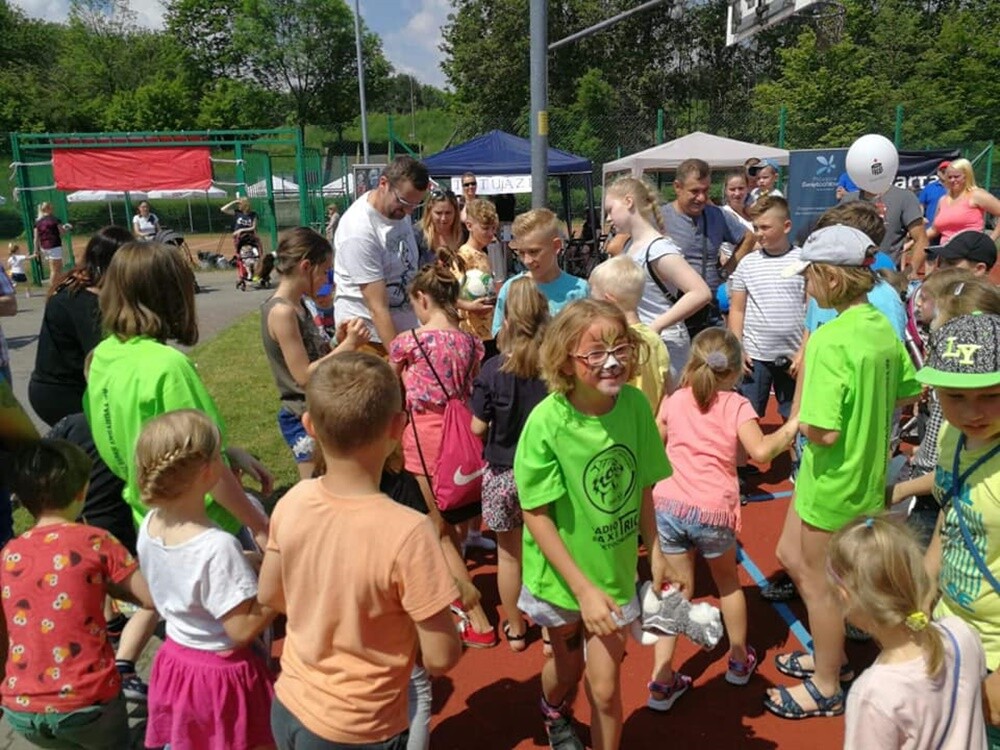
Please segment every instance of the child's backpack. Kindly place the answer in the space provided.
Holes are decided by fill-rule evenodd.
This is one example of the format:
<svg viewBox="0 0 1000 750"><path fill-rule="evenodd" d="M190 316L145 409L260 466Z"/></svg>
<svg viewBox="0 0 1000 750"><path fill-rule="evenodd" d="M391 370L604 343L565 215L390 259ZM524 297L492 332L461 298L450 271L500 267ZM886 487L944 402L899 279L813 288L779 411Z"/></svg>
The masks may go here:
<svg viewBox="0 0 1000 750"><path fill-rule="evenodd" d="M476 502L481 499L482 477L487 464L483 458L483 445L480 439L473 434L471 427L473 414L461 396L470 380L475 363L474 358L457 393L452 397L435 370L415 331L411 330L414 340L447 400L443 417L442 440L438 457L432 472L428 471L414 425L414 437L425 475L430 476L432 493L437 507L443 511L458 509Z"/></svg>

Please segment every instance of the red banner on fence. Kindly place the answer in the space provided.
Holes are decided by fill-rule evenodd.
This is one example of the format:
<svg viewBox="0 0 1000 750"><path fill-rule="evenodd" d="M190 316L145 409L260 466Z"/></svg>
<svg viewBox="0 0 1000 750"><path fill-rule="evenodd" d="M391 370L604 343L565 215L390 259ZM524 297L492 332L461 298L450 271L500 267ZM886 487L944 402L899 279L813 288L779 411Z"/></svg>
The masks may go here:
<svg viewBox="0 0 1000 750"><path fill-rule="evenodd" d="M139 191L181 189L206 190L212 186L212 173L209 147L149 147L113 148L53 149L53 168L56 185L59 190L94 190Z"/></svg>

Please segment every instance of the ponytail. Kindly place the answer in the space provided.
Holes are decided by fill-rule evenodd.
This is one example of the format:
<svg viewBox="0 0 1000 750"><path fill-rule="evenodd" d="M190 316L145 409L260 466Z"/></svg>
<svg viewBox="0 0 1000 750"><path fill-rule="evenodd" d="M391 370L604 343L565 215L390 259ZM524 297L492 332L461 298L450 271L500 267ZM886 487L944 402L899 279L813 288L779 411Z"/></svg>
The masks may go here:
<svg viewBox="0 0 1000 750"><path fill-rule="evenodd" d="M696 335L692 343L689 359L681 375L681 387L690 387L697 404L702 413L706 413L714 401L721 385L733 379L742 369L742 349L738 340L730 331L722 328L709 328Z"/></svg>

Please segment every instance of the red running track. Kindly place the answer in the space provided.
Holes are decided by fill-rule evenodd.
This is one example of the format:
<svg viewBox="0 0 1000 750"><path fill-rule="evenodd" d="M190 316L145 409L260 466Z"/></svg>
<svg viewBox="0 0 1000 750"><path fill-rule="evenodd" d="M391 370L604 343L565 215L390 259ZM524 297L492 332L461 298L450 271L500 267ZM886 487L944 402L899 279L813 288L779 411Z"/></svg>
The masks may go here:
<svg viewBox="0 0 1000 750"><path fill-rule="evenodd" d="M762 750L773 748L807 748L811 750L832 750L843 747L843 717L793 721L776 718L761 705L768 685L792 681L776 671L772 657L785 650L803 648L774 607L759 596L757 586L743 565L740 572L748 604L749 640L761 657L760 668L747 686L736 687L724 682L727 648L725 639L713 652L705 652L680 638L674 667L694 678L694 687L665 715L645 708L653 651L629 640L621 674L625 716L622 749L661 748L667 743L672 747ZM544 659L538 629L529 630L529 647L522 653L513 653L504 640L492 650L467 650L459 664L446 676L433 680L434 708L431 747L435 750L501 750L548 747L537 704L540 692L539 674ZM789 501L788 496L748 503L744 508L741 541L748 556L766 577L780 568L773 553ZM469 564L473 579L483 593L483 605L494 623L503 620L496 594L495 553L472 552ZM788 457L784 457L758 478L751 478L748 496L791 491ZM876 653L874 645L847 643L851 663L859 670L871 663ZM710 575L702 563L696 574L696 598L718 602ZM581 690L574 707L582 739L588 744L589 706ZM800 619L805 617L801 602L795 601L789 607Z"/></svg>

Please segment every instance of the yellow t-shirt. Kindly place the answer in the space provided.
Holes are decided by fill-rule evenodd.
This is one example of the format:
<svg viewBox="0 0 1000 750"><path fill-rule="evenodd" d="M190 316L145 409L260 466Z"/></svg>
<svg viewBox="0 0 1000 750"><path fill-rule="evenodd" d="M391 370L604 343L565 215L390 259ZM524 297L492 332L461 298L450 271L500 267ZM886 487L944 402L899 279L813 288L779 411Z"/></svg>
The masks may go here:
<svg viewBox="0 0 1000 750"><path fill-rule="evenodd" d="M654 414L657 412L661 400L664 394L664 389L670 366L669 354L663 341L650 327L641 322L630 325L632 329L638 333L647 345L648 353L641 361L630 384L641 390L649 401Z"/></svg>
<svg viewBox="0 0 1000 750"><path fill-rule="evenodd" d="M476 336L485 342L494 338L491 328L493 313L471 314L465 311L461 311L462 320L460 322L461 329ZM458 253L465 264L466 270L477 269L488 274L492 273L487 253L476 249L467 243L459 248ZM461 280L464 286L464 275Z"/></svg>
<svg viewBox="0 0 1000 750"><path fill-rule="evenodd" d="M941 529L941 562L938 584L942 594L934 617L953 615L960 617L976 631L982 640L988 669L995 670L1000 666L1000 596L984 577L963 539L953 503L961 501L963 517L977 549L993 576L1000 580L1000 463L999 455L978 468L963 484L959 498L947 503ZM951 488L953 463L960 432L945 421L939 433L939 460L935 471L934 496L940 503ZM962 451L960 458L960 472L966 471L976 459L989 451L994 444L985 447Z"/></svg>

